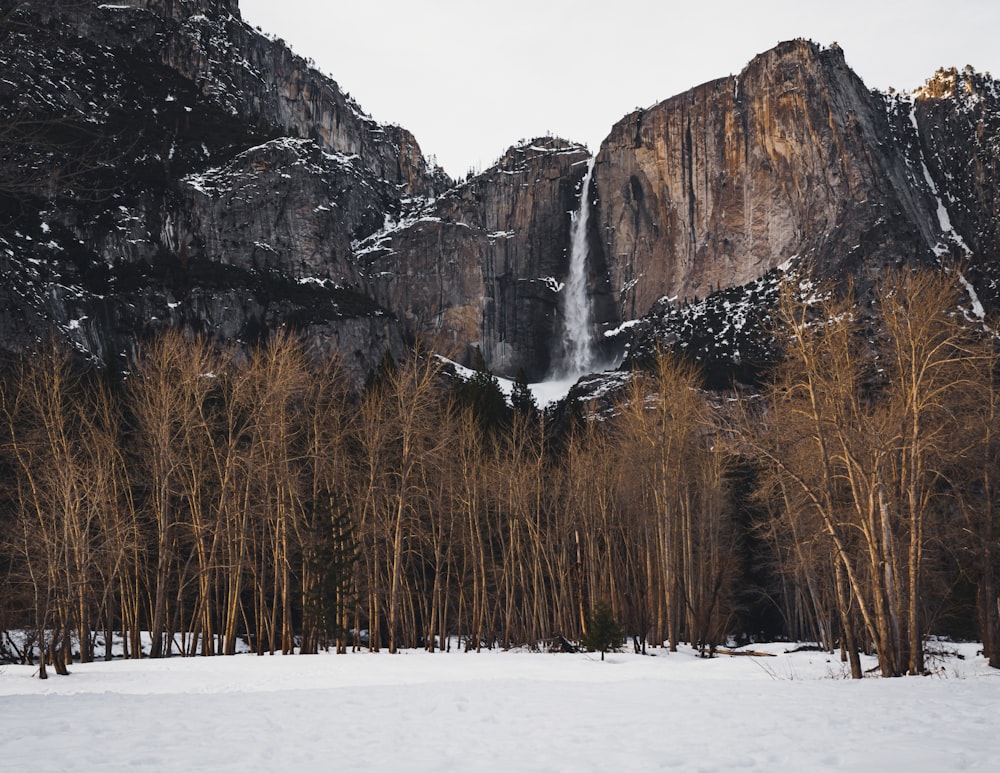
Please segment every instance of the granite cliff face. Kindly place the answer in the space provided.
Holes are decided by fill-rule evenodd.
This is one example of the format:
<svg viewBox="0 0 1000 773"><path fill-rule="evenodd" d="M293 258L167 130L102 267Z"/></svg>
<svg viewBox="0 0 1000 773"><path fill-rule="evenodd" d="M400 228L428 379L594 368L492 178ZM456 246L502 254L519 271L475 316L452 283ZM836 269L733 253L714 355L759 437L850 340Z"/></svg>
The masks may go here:
<svg viewBox="0 0 1000 773"><path fill-rule="evenodd" d="M1000 176L1000 83L975 71L942 70L913 94L869 92L844 62L842 51L799 40L785 43L753 60L739 76L715 81L622 119L602 146L595 170L600 226L592 235L592 249L603 250L618 309L626 323L617 334L631 361L643 359L659 341L684 349L709 366L710 376L722 386L734 377L752 381L772 355L763 329L778 286L789 267L839 279L851 277L863 287L884 265L949 260L965 266L970 316L996 309L1000 298L1000 246L996 191Z"/></svg>
<svg viewBox="0 0 1000 773"><path fill-rule="evenodd" d="M375 123L335 85L282 45L257 33L240 20L235 1L136 0L128 3L27 2L4 32L0 53L6 78L0 88L5 163L0 188L0 262L5 281L0 289L0 335L8 348L28 345L51 327L92 360L110 364L129 357L138 340L166 325L191 327L222 340L250 343L277 325L292 324L308 338L340 350L357 380L363 377L386 349L402 355L406 332L392 313L378 305L361 287L351 245L451 183L441 172L428 166L408 131Z"/></svg>
<svg viewBox="0 0 1000 773"><path fill-rule="evenodd" d="M961 71L952 68L941 70L916 91L910 104L898 101L894 103L894 113L899 123L904 115L915 129L914 151L926 165L951 225L977 260L979 266L1000 262L1000 99L1000 82L967 68Z"/></svg>
<svg viewBox="0 0 1000 773"><path fill-rule="evenodd" d="M323 150L357 157L361 166L375 178L400 187L406 195L428 195L450 183L439 171L429 169L414 138L405 128L377 124L333 81L322 75L281 41L268 38L241 21L237 0L129 0L92 7L78 0L30 1L31 6L40 10L42 18L64 19L86 38L96 40L113 49L142 51L193 85L203 99L266 130L279 129L291 135L313 139Z"/></svg>
<svg viewBox="0 0 1000 773"><path fill-rule="evenodd" d="M93 361L119 366L143 338L166 325L192 328L226 341L250 344L278 326L291 326L321 349L340 351L358 383L386 350L398 356L415 336L466 363L479 346L489 366L502 375L542 379L562 359L571 220L582 204L589 207L587 290L599 355L640 353L660 339L674 342L705 359L734 366L768 356L752 333L788 264L864 279L890 263L933 260L948 253L965 260L976 297L988 306L1000 303L1000 84L974 71L942 71L912 96L872 93L847 66L841 51L798 40L755 57L738 76L717 80L622 119L600 147L586 201L580 188L591 153L581 145L550 137L519 144L481 174L456 184L426 161L406 129L376 124L335 84L285 47L243 24L236 0L123 0L119 3L25 0L0 37L0 347L22 349L53 329Z"/></svg>
<svg viewBox="0 0 1000 773"><path fill-rule="evenodd" d="M589 153L584 147L553 138L540 138L510 149L492 168L450 190L413 217L370 237L359 249L365 283L378 303L399 312L411 328L421 331L441 349L466 360L469 346L480 345L487 362L497 371L514 376L522 367L529 378L541 379L561 356L562 324L561 294L569 263L571 214L577 210ZM605 316L611 313L604 268L598 260L589 266L594 279L592 300Z"/></svg>
<svg viewBox="0 0 1000 773"><path fill-rule="evenodd" d="M830 271L851 261L877 261L900 256L924 256L936 241L934 211L894 143L882 98L869 92L846 64L839 48L823 49L802 40L786 43L754 59L739 75L710 82L650 108L631 114L616 125L600 150L594 175L600 201L600 229L618 305L625 319L643 316L660 297L702 298L717 290L750 282L795 255Z"/></svg>

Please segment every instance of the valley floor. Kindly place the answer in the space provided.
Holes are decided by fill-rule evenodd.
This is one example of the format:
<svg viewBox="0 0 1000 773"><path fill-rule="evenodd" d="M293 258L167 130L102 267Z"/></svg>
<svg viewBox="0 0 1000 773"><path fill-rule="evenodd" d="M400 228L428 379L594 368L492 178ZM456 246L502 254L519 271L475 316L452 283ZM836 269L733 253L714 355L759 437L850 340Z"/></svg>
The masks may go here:
<svg viewBox="0 0 1000 773"><path fill-rule="evenodd" d="M30 666L0 666L0 763L7 770L150 770L441 771L458 770L551 771L630 770L885 771L1000 770L1000 672L988 668L974 645L936 645L949 653L929 660L934 676L850 682L838 657L821 652L786 653L787 644L754 645L753 650L777 655L700 659L689 648L673 654L654 648L655 656L578 654L574 655L521 652L364 654L281 657L180 658L73 665L70 676L38 681Z"/></svg>

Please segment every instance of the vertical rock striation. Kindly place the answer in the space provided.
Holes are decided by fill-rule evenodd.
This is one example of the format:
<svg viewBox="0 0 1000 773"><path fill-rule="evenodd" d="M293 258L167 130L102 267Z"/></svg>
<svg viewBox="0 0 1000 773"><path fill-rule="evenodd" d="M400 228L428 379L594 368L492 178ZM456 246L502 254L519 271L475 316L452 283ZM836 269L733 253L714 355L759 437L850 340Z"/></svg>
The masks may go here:
<svg viewBox="0 0 1000 773"><path fill-rule="evenodd" d="M828 271L852 262L877 261L900 255L926 255L936 240L932 210L926 194L915 186L903 155L895 148L882 97L872 94L847 66L840 48L821 49L811 42L796 39L757 57L737 76L713 81L645 110L637 111L616 124L599 153L594 176L600 202L601 234L618 306L624 319L642 316L660 297L693 298L752 280L797 255Z"/></svg>
<svg viewBox="0 0 1000 773"><path fill-rule="evenodd" d="M463 359L472 346L480 346L489 367L512 377L522 367L530 378L542 378L561 357L562 318L559 300L569 268L571 214L577 209L589 153L581 146L552 138L542 138L511 148L496 165L444 194L415 218L394 225L359 245L365 284L378 302L401 313L408 324L433 340L441 348ZM604 320L611 311L603 265L596 260L590 264L590 294Z"/></svg>
<svg viewBox="0 0 1000 773"><path fill-rule="evenodd" d="M912 95L912 106L919 132L919 149L947 209L952 225L973 253L982 261L993 263L1000 261L1000 133L1000 82L967 67L962 72L954 68L941 70Z"/></svg>

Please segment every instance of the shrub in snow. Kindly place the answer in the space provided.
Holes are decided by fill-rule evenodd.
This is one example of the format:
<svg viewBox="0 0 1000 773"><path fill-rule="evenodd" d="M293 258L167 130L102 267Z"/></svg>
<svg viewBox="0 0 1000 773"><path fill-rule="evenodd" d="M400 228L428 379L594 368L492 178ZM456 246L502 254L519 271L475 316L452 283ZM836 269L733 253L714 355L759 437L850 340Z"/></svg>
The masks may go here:
<svg viewBox="0 0 1000 773"><path fill-rule="evenodd" d="M610 605L603 601L599 601L593 608L587 618L586 633L582 641L589 651L600 651L602 662L606 652L618 650L625 642L624 628L616 621Z"/></svg>

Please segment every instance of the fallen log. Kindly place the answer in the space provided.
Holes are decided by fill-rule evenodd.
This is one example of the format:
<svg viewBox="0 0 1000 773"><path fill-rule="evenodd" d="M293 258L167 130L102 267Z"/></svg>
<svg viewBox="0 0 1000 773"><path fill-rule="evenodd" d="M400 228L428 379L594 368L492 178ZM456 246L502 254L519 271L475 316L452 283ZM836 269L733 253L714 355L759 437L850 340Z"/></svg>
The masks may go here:
<svg viewBox="0 0 1000 773"><path fill-rule="evenodd" d="M744 656L759 657L776 657L775 653L750 650L734 650L718 649L715 651L717 655Z"/></svg>

